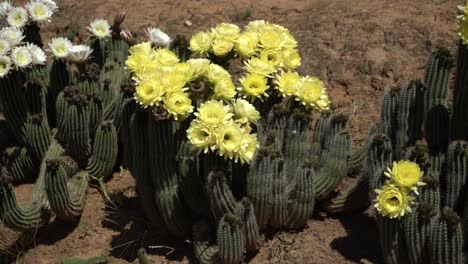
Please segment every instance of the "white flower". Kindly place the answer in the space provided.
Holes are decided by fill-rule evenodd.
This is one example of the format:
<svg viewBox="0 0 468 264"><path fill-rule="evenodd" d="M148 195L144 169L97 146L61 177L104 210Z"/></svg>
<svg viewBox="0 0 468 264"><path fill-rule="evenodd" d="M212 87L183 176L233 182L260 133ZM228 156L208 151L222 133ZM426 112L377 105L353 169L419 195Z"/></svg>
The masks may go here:
<svg viewBox="0 0 468 264"><path fill-rule="evenodd" d="M69 48L69 53L68 58L72 61L76 63L80 63L86 61L92 52L92 50L89 46L83 45L74 45Z"/></svg>
<svg viewBox="0 0 468 264"><path fill-rule="evenodd" d="M146 30L146 34L149 40L153 43L161 47L167 48L168 49L170 44L172 40L171 39L166 33L162 31L159 28L151 27Z"/></svg>
<svg viewBox="0 0 468 264"><path fill-rule="evenodd" d="M26 6L33 21L40 22L50 22L50 18L52 17L53 12L51 8L47 5L40 1L34 0L29 3Z"/></svg>
<svg viewBox="0 0 468 264"><path fill-rule="evenodd" d="M2 56L9 52L11 48L11 47L10 43L6 40L2 39L0 39L0 56Z"/></svg>
<svg viewBox="0 0 468 264"><path fill-rule="evenodd" d="M27 47L23 46L22 46L14 48L11 55L12 59L17 68L23 68L27 67L31 64L33 59L32 55Z"/></svg>
<svg viewBox="0 0 468 264"><path fill-rule="evenodd" d="M5 56L0 56L0 78L2 78L8 74L11 68L11 59L9 57Z"/></svg>
<svg viewBox="0 0 468 264"><path fill-rule="evenodd" d="M34 44L30 44L30 42L27 46L32 56L32 63L35 64L45 64L46 60L46 56L44 52L41 48Z"/></svg>
<svg viewBox="0 0 468 264"><path fill-rule="evenodd" d="M0 3L0 17L2 18L7 17L8 14L12 8L12 6L10 2L11 1L4 1Z"/></svg>
<svg viewBox="0 0 468 264"><path fill-rule="evenodd" d="M24 37L22 33L19 29L11 27L5 27L7 28L3 28L0 32L0 39L3 39L9 42L10 46L12 47L17 45L20 44Z"/></svg>
<svg viewBox="0 0 468 264"><path fill-rule="evenodd" d="M88 28L92 34L96 37L100 39L108 37L112 36L111 35L111 31L109 23L106 20L102 19L97 19L93 21L92 21L89 27Z"/></svg>
<svg viewBox="0 0 468 264"><path fill-rule="evenodd" d="M52 13L58 10L58 7L56 3L54 2L56 1L50 0L37 0L40 2L44 4L49 7L52 12Z"/></svg>
<svg viewBox="0 0 468 264"><path fill-rule="evenodd" d="M48 43L50 51L51 51L56 58L64 58L68 56L70 48L73 46L72 42L66 38L60 37L56 37L58 38L53 38L50 43Z"/></svg>
<svg viewBox="0 0 468 264"><path fill-rule="evenodd" d="M28 21L28 15L26 9L25 9L21 7L16 7L11 9L7 16L7 21L10 26L18 28L23 28L21 27L25 26Z"/></svg>

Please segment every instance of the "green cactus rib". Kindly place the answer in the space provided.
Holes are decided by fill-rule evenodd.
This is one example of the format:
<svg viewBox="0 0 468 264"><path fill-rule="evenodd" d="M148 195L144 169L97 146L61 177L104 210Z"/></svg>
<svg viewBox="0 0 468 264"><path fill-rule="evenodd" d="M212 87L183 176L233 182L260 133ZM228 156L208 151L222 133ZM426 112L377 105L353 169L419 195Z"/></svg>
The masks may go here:
<svg viewBox="0 0 468 264"><path fill-rule="evenodd" d="M258 224L260 229L265 229L268 225L272 212L272 208L273 192L272 194L273 183L272 179L274 174L279 168L280 159L269 156L257 158L252 161L247 178L247 190L248 198L253 202Z"/></svg>
<svg viewBox="0 0 468 264"><path fill-rule="evenodd" d="M407 254L402 230L400 226L400 221L397 219L392 219L378 215L377 218L377 226L379 233L380 244L382 253L383 262L388 264L392 264L409 263Z"/></svg>
<svg viewBox="0 0 468 264"><path fill-rule="evenodd" d="M49 220L49 211L44 209L47 202L47 198L45 192L45 180L44 182L46 167L45 159L40 166L38 178L31 193L31 197L28 202L21 206L18 205L14 192L11 186L3 183L0 187L0 195L2 196L0 200L0 218L5 225L10 228L19 231L31 229L36 229L47 223ZM45 156L46 159L59 158L64 152L63 148L56 142L53 142L50 147Z"/></svg>
<svg viewBox="0 0 468 264"><path fill-rule="evenodd" d="M191 229L191 225L189 217L183 204L179 188L180 188L176 160L176 153L177 147L174 143L174 130L172 121L168 120L155 120L153 116L149 114L148 123L148 147L147 152L149 159L154 165L150 167L150 176L153 182L154 198L158 209L163 221L172 234L178 236L184 236L189 233Z"/></svg>
<svg viewBox="0 0 468 264"><path fill-rule="evenodd" d="M58 120L57 114L58 115L65 112L59 112L56 106L58 103L58 98L60 93L70 84L71 78L71 72L69 64L65 60L59 59L55 59L52 64L50 70L49 75L50 83L47 94L47 114L51 127L56 127L57 125L56 120ZM63 108L59 110L65 110Z"/></svg>
<svg viewBox="0 0 468 264"><path fill-rule="evenodd" d="M350 213L366 209L370 204L370 200L368 195L370 191L368 176L363 172L362 174L358 175L356 180L350 185L345 189L340 191L340 193L326 204L325 208L327 212L331 214L342 213Z"/></svg>
<svg viewBox="0 0 468 264"><path fill-rule="evenodd" d="M397 125L397 115L399 96L399 88L390 88L384 95L382 104L381 115L380 133L386 134L393 142L396 136L395 132Z"/></svg>
<svg viewBox="0 0 468 264"><path fill-rule="evenodd" d="M211 237L210 232L210 228L209 224L205 221L200 221L193 225L193 242L194 254L197 261L202 264L216 264L220 263L219 249L217 245L212 245L215 243Z"/></svg>
<svg viewBox="0 0 468 264"><path fill-rule="evenodd" d="M78 89L82 95L83 94L86 95L96 93L100 94L100 87L98 82L93 80L89 80L85 79L78 82Z"/></svg>
<svg viewBox="0 0 468 264"><path fill-rule="evenodd" d="M400 159L405 147L412 145L419 139L422 137L422 133L421 129L423 118L423 105L424 101L423 95L422 84L418 82L412 81L401 90L400 89L399 95L398 112L396 116L397 128L395 135L394 157L397 161Z"/></svg>
<svg viewBox="0 0 468 264"><path fill-rule="evenodd" d="M288 208L288 220L286 225L288 228L297 229L305 226L308 220L312 215L314 208L315 203L314 190L314 178L315 176L314 171L310 164L302 164L298 170L293 190L289 193Z"/></svg>
<svg viewBox="0 0 468 264"><path fill-rule="evenodd" d="M242 224L242 220L238 217L232 214L228 213L223 216L220 221L218 225L217 236L217 241L221 263L228 264L237 264L241 263L243 256L245 245L245 241Z"/></svg>
<svg viewBox="0 0 468 264"><path fill-rule="evenodd" d="M132 126L132 119L135 115L134 114L138 104L133 100L129 100L122 103L122 109L120 113L120 127L116 124L116 128L118 132L120 146L119 144L119 154L121 154L120 161L121 165L126 167L130 167L133 162L132 160L133 154L131 147L133 143L130 137L131 136L131 132L134 128ZM106 117L108 117L105 112L103 119L106 120L113 120Z"/></svg>
<svg viewBox="0 0 468 264"><path fill-rule="evenodd" d="M203 182L203 178L200 172L200 162L195 151L193 151L191 144L187 141L186 141L181 144L177 155L178 171L180 178L180 186L181 196L190 209L198 215L208 217L210 216L209 208L207 208L208 201L204 189Z"/></svg>
<svg viewBox="0 0 468 264"><path fill-rule="evenodd" d="M46 114L46 92L47 94L46 88L44 88L35 81L31 82L27 82L25 86L27 105L28 103L28 114L31 115L35 115L40 114L45 116Z"/></svg>
<svg viewBox="0 0 468 264"><path fill-rule="evenodd" d="M155 226L164 226L162 219L157 207L154 197L153 180L151 176L151 171L150 166L153 166L153 161L150 161L148 153L149 136L148 125L148 112L140 110L135 110L135 106L133 102L132 104L129 104L124 119L128 119L129 122L127 130L129 135L124 140L130 140L126 144L130 152L129 168L136 180L136 185L145 215L151 222Z"/></svg>
<svg viewBox="0 0 468 264"><path fill-rule="evenodd" d="M210 210L215 222L217 222L222 218L224 214L228 213L235 214L236 210L236 201L234 196L229 186L226 182L226 178L224 173L220 171L213 171L208 174L207 181L207 191Z"/></svg>
<svg viewBox="0 0 468 264"><path fill-rule="evenodd" d="M452 130L451 135L452 140L468 140L468 108L465 106L468 105L468 51L467 46L460 42L458 46L458 50L455 80L454 88L453 101L453 112L451 126Z"/></svg>
<svg viewBox="0 0 468 264"><path fill-rule="evenodd" d="M431 229L433 224L431 220L433 213L433 209L429 203L424 202L420 202L417 206L416 210L406 216L403 220L403 224L405 243L407 247L408 255L410 264L420 264L429 263L428 248L428 238L431 233Z"/></svg>
<svg viewBox="0 0 468 264"><path fill-rule="evenodd" d="M244 198L237 204L237 214L243 222L246 252L249 253L255 253L260 249L261 245L260 235L255 214L254 206L253 205L248 198Z"/></svg>
<svg viewBox="0 0 468 264"><path fill-rule="evenodd" d="M27 139L29 153L30 151L36 161L41 161L45 154L51 142L51 131L47 119L41 114L31 116L27 126Z"/></svg>
<svg viewBox="0 0 468 264"><path fill-rule="evenodd" d="M17 71L12 71L6 78L0 78L0 100L2 101L3 111L7 124L16 140L19 144L24 145L27 141L27 129L26 127L28 115L28 106L23 82L25 78L24 73ZM19 89L22 92L18 92Z"/></svg>
<svg viewBox="0 0 468 264"><path fill-rule="evenodd" d="M87 171L93 178L98 179L104 179L112 174L115 165L117 161L118 147L118 136L114 126L111 121L104 121L97 130L96 135L94 141L94 145L92 153L90 158L88 162Z"/></svg>
<svg viewBox="0 0 468 264"><path fill-rule="evenodd" d="M425 101L425 113L429 112L433 107L440 105L446 105L448 87L449 73L453 63L453 59L452 59L449 51L445 49L440 49L430 54L426 64L424 82L427 87L427 91Z"/></svg>
<svg viewBox="0 0 468 264"><path fill-rule="evenodd" d="M26 73L26 81L29 83L34 83L38 85L40 85L39 86L45 95L48 91L49 85L50 85L49 74L49 69L47 65L33 65Z"/></svg>
<svg viewBox="0 0 468 264"><path fill-rule="evenodd" d="M278 166L273 168L274 169L271 180L272 182L271 184L272 188L271 213L269 222L269 226L274 229L279 229L285 225L287 221L287 210L288 196L287 187L288 183L287 179L286 168L284 163L284 159L281 158L279 162L278 161Z"/></svg>
<svg viewBox="0 0 468 264"><path fill-rule="evenodd" d="M297 170L300 166L306 159L308 152L308 144L305 143L308 142L308 131L300 128L297 124L294 124L291 129L288 129L287 132L284 147L285 161L285 165L287 169L287 178L289 182L293 181L296 177Z"/></svg>
<svg viewBox="0 0 468 264"><path fill-rule="evenodd" d="M172 50L177 56L182 61L186 61L190 58L191 52L189 48L189 42L186 38L185 36L178 34L171 43L170 46L170 50Z"/></svg>
<svg viewBox="0 0 468 264"><path fill-rule="evenodd" d="M106 52L106 62L116 62L121 63L125 62L126 58L127 58L128 54L129 45L124 41L119 39L120 40L113 40L107 45Z"/></svg>
<svg viewBox="0 0 468 264"><path fill-rule="evenodd" d="M114 88L110 86L111 84L112 83L108 80L104 80L104 82L102 85L102 94L103 106L106 107L110 105L113 101L113 100L116 96L116 90L112 89Z"/></svg>
<svg viewBox="0 0 468 264"><path fill-rule="evenodd" d="M440 217L436 220L429 238L429 243L430 247L429 252L430 260L429 264L453 264L464 263L463 248L464 239L463 241L462 229L459 216L450 208L447 207L442 210Z"/></svg>
<svg viewBox="0 0 468 264"><path fill-rule="evenodd" d="M45 190L51 209L60 219L67 220L76 220L81 214L83 210L85 202L86 193L88 186L88 180L89 176L87 172L80 172L73 176L68 181L68 176L66 171L63 167L60 160L56 159L48 159L46 162L45 185Z"/></svg>
<svg viewBox="0 0 468 264"><path fill-rule="evenodd" d="M383 172L392 165L392 150L390 140L388 137L382 134L376 134L371 140L367 157L367 167L368 173L370 177L370 182L371 190L380 189L384 182L385 177Z"/></svg>
<svg viewBox="0 0 468 264"><path fill-rule="evenodd" d="M316 168L320 166L321 157L322 151L322 147L326 134L326 130L327 118L329 117L324 114L323 113L317 121L316 121L313 132L312 140L310 148L311 157L310 159L312 163L314 168Z"/></svg>
<svg viewBox="0 0 468 264"><path fill-rule="evenodd" d="M99 95L95 94L92 94L88 96L88 98L89 102L87 110L88 110L89 116L89 133L91 138L94 138L95 136L96 131L98 127L101 123L102 122L103 110L103 103L102 99Z"/></svg>
<svg viewBox="0 0 468 264"><path fill-rule="evenodd" d="M86 99L82 96L79 95L74 98L69 99L69 106L66 111L63 122L63 130L59 130L59 138L63 142L68 154L72 157L79 163L85 163L89 157L90 151L89 119L89 115L86 109Z"/></svg>
<svg viewBox="0 0 468 264"><path fill-rule="evenodd" d="M333 141L330 142L330 147L326 150L322 156L323 162L323 166L317 175L317 177L314 181L315 197L318 201L329 197L332 193L338 184L347 174L347 162L351 147L351 140L347 131L342 131L338 133L334 133Z"/></svg>
<svg viewBox="0 0 468 264"><path fill-rule="evenodd" d="M93 37L89 39L89 44L93 52L92 51L93 56L91 56L90 61L91 63L95 63L100 67L102 67L104 64L104 57L103 44L105 43L101 43L100 39L98 38Z"/></svg>
<svg viewBox="0 0 468 264"><path fill-rule="evenodd" d="M447 155L447 171L444 175L445 189L445 200L444 205L454 209L457 209L461 207L464 199L463 194L467 180L466 178L468 173L468 144L465 142L455 141L450 144Z"/></svg>
<svg viewBox="0 0 468 264"><path fill-rule="evenodd" d="M36 167L29 151L25 148L11 147L12 148L7 148L4 154L5 164L3 169L5 174L4 177L10 179L15 183L22 183L31 178L32 175L37 168Z"/></svg>

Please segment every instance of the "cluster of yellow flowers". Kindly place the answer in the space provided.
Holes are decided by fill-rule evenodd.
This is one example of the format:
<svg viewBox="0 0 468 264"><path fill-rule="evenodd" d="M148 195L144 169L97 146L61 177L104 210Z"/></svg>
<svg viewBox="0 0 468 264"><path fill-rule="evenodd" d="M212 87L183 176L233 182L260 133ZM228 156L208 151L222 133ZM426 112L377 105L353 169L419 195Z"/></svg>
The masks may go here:
<svg viewBox="0 0 468 264"><path fill-rule="evenodd" d="M411 207L415 198L411 193L418 195L419 194L417 190L418 186L422 186L426 184L420 181L423 174L418 164L406 160L395 162L394 161L392 169L388 168L384 174L390 178L381 189L374 190L378 194L374 202L374 206L381 215L399 219L404 216L406 212L410 213L412 212Z"/></svg>
<svg viewBox="0 0 468 264"><path fill-rule="evenodd" d="M127 67L134 73L134 78L137 83L136 91L134 95L135 100L144 108L151 107L165 107L169 116L173 116L175 120L183 119L193 112L192 100L191 100L187 85L192 79L194 74L194 70L191 64L186 62L179 62L179 58L171 51L166 49L153 49L150 42L145 42L133 46L129 49L130 54L126 62Z"/></svg>
<svg viewBox="0 0 468 264"><path fill-rule="evenodd" d="M464 45L468 44L468 0L465 6L458 6L458 9L463 13L457 16L458 26L458 34L461 40Z"/></svg>
<svg viewBox="0 0 468 264"><path fill-rule="evenodd" d="M233 100L231 104L224 104L223 101L213 100L208 101L201 105L195 114L196 118L191 123L187 131L187 135L190 142L205 153L209 151L213 151L226 158L232 159L236 162L240 160L241 164L250 162L259 146L256 134L252 132L251 123L256 122L260 117L259 112L248 101L241 99Z"/></svg>

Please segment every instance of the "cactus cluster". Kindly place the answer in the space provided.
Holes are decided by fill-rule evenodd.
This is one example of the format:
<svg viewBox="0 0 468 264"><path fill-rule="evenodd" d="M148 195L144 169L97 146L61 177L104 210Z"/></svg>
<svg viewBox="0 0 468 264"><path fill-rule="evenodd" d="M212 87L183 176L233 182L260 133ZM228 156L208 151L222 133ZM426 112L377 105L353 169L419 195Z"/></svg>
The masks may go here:
<svg viewBox="0 0 468 264"><path fill-rule="evenodd" d="M462 64L466 62L466 45L460 45L459 49L454 98L454 107L449 106L448 87L453 59L446 49L438 49L430 55L427 62L423 81L411 81L402 87L389 89L384 96L381 114L381 121L372 132L366 145L365 171L362 172L372 190L382 188L386 180L384 173L394 161L407 160L417 163L424 173L422 180L425 184L413 204L410 212L400 219L393 219L377 214L377 222L384 263L462 263L464 258L464 244L466 229L465 220L468 214L466 207L466 180L468 164L468 146L466 141L468 134L465 123L459 119L467 117L463 114L467 101L459 96L464 93L466 83L460 81L467 73Z"/></svg>
<svg viewBox="0 0 468 264"><path fill-rule="evenodd" d="M112 174L117 161L121 106L128 96L128 76L124 69L124 60L129 46L118 37L101 43L100 49L104 59L102 65L85 60L73 63L67 59L56 55L51 65L38 65L22 69L13 69L4 77L0 79L0 99L5 120L0 121L2 138L0 145L3 155L0 164L1 169L0 184L0 220L3 225L15 230L25 232L37 229L46 224L54 217L67 221L79 219L84 207L87 189L94 182L103 186L104 179ZM26 182L35 182L29 201L19 204L16 199L13 186ZM31 35L40 36L39 27L35 33Z"/></svg>

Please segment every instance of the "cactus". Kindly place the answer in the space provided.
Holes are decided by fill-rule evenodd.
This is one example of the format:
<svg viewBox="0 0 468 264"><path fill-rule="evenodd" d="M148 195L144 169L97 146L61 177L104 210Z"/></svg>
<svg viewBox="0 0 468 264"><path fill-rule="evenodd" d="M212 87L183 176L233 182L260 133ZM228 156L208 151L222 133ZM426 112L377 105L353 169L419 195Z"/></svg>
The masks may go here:
<svg viewBox="0 0 468 264"><path fill-rule="evenodd" d="M242 226L243 224L241 219L233 214L228 213L223 216L219 222L218 226L217 235L217 242L219 250L219 254L221 262L227 264L237 264L241 262L243 255L245 244L245 239Z"/></svg>
<svg viewBox="0 0 468 264"><path fill-rule="evenodd" d="M201 221L193 225L193 242L195 257L201 264L215 264L220 262L219 250L217 245L213 245L214 243L213 239L211 239L210 232L209 224L205 221Z"/></svg>
<svg viewBox="0 0 468 264"><path fill-rule="evenodd" d="M462 228L460 222L460 218L451 208L446 207L442 211L437 221L434 225L431 233L429 237L429 246L430 244L429 253L430 259L429 263L434 264L448 264L463 263L464 259L463 252L463 245L464 241L462 233Z"/></svg>
<svg viewBox="0 0 468 264"><path fill-rule="evenodd" d="M431 222L434 212L431 204L423 202L420 202L417 206L416 210L405 218L403 224L404 232L404 236L408 251L409 263L412 264L417 264L428 263L429 261L427 254L425 253L429 251L429 243L428 239L430 235L432 228L433 223Z"/></svg>
<svg viewBox="0 0 468 264"><path fill-rule="evenodd" d="M254 253L258 251L261 245L260 236L256 218L254 209L253 205L248 198L243 198L237 205L237 214L243 222L243 226L244 230L243 231L245 238L245 245L247 253Z"/></svg>

